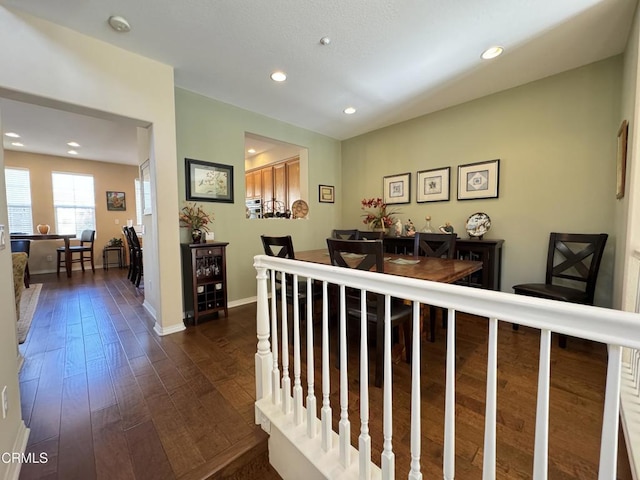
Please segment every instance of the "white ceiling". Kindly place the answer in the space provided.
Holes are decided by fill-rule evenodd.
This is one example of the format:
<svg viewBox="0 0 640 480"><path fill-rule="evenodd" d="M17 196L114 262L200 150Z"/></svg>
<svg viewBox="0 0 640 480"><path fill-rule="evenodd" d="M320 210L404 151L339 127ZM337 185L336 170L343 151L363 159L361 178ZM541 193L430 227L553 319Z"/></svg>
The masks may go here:
<svg viewBox="0 0 640 480"><path fill-rule="evenodd" d="M344 139L593 62L623 52L637 0L230 0L55 0L0 0L1 5L20 10L174 66L176 86L338 139ZM124 15L132 26L130 33L115 33L106 22L110 15ZM494 60L482 61L479 54L491 45L503 45L506 53ZM21 116L17 108L4 112L5 101L0 104L5 132L13 127L14 117ZM287 81L278 85L268 77L277 68L288 73ZM31 119L23 127L30 137L41 136ZM341 112L349 105L358 108L356 114L348 116ZM329 46L319 44L324 35L331 39Z"/></svg>

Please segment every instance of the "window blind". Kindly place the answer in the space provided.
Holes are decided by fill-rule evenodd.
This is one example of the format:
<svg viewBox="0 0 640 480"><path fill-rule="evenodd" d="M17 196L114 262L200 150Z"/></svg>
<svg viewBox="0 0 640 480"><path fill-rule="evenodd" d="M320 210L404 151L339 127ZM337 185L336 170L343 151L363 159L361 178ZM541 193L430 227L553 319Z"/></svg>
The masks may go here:
<svg viewBox="0 0 640 480"><path fill-rule="evenodd" d="M32 234L33 232L32 209L30 183L30 174L28 169L5 168L6 191L8 211L8 224L10 232Z"/></svg>
<svg viewBox="0 0 640 480"><path fill-rule="evenodd" d="M52 178L54 210L56 219L56 232L62 234L75 234L80 237L81 232L86 229L95 230L95 197L93 176L88 175L52 172Z"/></svg>

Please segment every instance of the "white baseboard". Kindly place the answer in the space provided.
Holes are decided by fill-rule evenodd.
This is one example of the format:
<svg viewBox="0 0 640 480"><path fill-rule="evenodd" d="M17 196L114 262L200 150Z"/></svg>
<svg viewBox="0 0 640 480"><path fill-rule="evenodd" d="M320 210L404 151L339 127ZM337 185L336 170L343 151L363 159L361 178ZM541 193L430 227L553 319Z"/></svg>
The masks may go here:
<svg viewBox="0 0 640 480"><path fill-rule="evenodd" d="M257 296L252 296L254 297L249 297L228 302L228 308L231 308L248 304L257 302Z"/></svg>
<svg viewBox="0 0 640 480"><path fill-rule="evenodd" d="M30 431L21 420L12 451L12 453L25 453ZM5 473L4 480L18 480L22 464L21 462L9 462L7 471Z"/></svg>
<svg viewBox="0 0 640 480"><path fill-rule="evenodd" d="M173 325L169 327L163 327L158 323L156 322L153 329L159 336L163 336L168 335L182 331L186 329L184 323Z"/></svg>

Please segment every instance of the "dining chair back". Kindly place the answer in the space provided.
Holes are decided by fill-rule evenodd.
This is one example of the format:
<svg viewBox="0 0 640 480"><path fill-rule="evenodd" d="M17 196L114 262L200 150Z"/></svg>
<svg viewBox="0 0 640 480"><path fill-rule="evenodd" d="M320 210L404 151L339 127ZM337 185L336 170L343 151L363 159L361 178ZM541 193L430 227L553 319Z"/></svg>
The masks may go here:
<svg viewBox="0 0 640 480"><path fill-rule="evenodd" d="M95 273L94 257L94 248L95 230L86 229L81 232L80 241L80 245L73 245L69 247L71 258L71 263L80 263L83 273L85 270L84 261L90 262L92 271ZM57 275L59 275L61 266L66 266L66 251L65 247L59 247L56 249L57 255ZM78 254L78 258L74 258L74 254Z"/></svg>
<svg viewBox="0 0 640 480"><path fill-rule="evenodd" d="M328 238L327 242L331 263L336 266L384 273L384 265L383 244L382 240L341 240ZM375 333L373 337L376 346L375 365L375 385L380 388L383 378L384 330L384 294L368 294L366 306L367 323L374 328ZM404 333L406 360L408 364L411 360L411 321L412 308L410 304L405 304L401 299L391 298L391 325L395 333L401 325ZM357 320L361 319L361 294L359 289L345 289L346 316Z"/></svg>
<svg viewBox="0 0 640 480"><path fill-rule="evenodd" d="M598 273L608 235L604 233L596 234L573 234L551 232L549 239L545 279L545 283L530 283L514 285L513 290L517 294L587 305L593 305ZM566 344L566 336L560 335L560 346L564 348Z"/></svg>
<svg viewBox="0 0 640 480"><path fill-rule="evenodd" d="M354 240L359 239L358 234L358 229L334 229L332 232L331 238L337 239Z"/></svg>
<svg viewBox="0 0 640 480"><path fill-rule="evenodd" d="M26 239L12 239L11 242L11 253L17 253L22 252L27 254L27 259L30 254L30 249L31 241ZM26 264L24 275L24 284L25 288L29 288L30 284L30 276L28 263Z"/></svg>
<svg viewBox="0 0 640 480"><path fill-rule="evenodd" d="M143 261L143 248L134 227L123 227L126 233L126 237L130 245L130 261L132 264L130 280L133 282L136 287L140 287L141 280L144 274Z"/></svg>
<svg viewBox="0 0 640 480"><path fill-rule="evenodd" d="M384 238L384 232L382 231L366 231L358 230L357 237L356 239L363 240L383 240Z"/></svg>

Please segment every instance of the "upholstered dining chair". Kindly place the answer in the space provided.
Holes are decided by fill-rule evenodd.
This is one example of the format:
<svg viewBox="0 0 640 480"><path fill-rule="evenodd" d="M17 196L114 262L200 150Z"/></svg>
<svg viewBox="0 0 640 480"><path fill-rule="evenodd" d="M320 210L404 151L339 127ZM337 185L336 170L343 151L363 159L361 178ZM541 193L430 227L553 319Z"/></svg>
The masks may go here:
<svg viewBox="0 0 640 480"><path fill-rule="evenodd" d="M264 251L266 255L290 259L295 259L295 254L291 235L283 236L271 236L261 235L261 239ZM307 280L298 278L298 296L294 299L293 292L293 275L286 275L286 292L285 292L287 304L292 305L297 301L301 319L306 318L306 311L305 306L307 302ZM312 295L311 302L322 299L322 290L320 285L313 284L312 289ZM276 287L280 292L282 282L282 277L277 273L275 277Z"/></svg>
<svg viewBox="0 0 640 480"><path fill-rule="evenodd" d="M455 255L456 234L429 233L417 232L414 238L414 247L413 256L420 256L453 259ZM429 305L430 333L430 341L435 342L435 329L436 307ZM444 308L440 308L442 319L443 328L446 328L448 320L448 309Z"/></svg>
<svg viewBox="0 0 640 480"><path fill-rule="evenodd" d="M359 239L358 234L358 229L334 229L332 232L331 238L339 239L354 240Z"/></svg>
<svg viewBox="0 0 640 480"><path fill-rule="evenodd" d="M381 240L341 240L328 238L327 243L332 264L340 267L384 273L384 267L383 244ZM375 385L380 388L383 378L384 338L384 295L378 294L369 294L366 306L366 311L368 325L372 326L376 334L369 338L375 339L376 350L375 359ZM411 363L412 331L411 327L412 309L411 304L406 304L400 299L392 298L391 313L391 326L395 330L402 325L404 334L406 358L407 363ZM361 298L360 290L354 289L346 289L346 316L356 320L352 323L360 322L361 314ZM356 255L361 256L354 263L352 259L347 260L350 255Z"/></svg>
<svg viewBox="0 0 640 480"><path fill-rule="evenodd" d="M549 239L545 279L544 283L530 283L514 285L513 289L516 294L580 304L593 305L598 272L608 235L604 233L596 234L581 234L559 233L551 232ZM566 348L566 335L560 335L559 344L561 348ZM513 328L517 330L518 326L514 323Z"/></svg>
<svg viewBox="0 0 640 480"><path fill-rule="evenodd" d="M80 237L80 245L73 245L69 247L71 254L71 263L80 263L83 273L85 270L84 262L89 261L93 272L95 273L94 258L94 248L95 230L83 230ZM57 275L59 275L61 266L66 264L66 255L65 247L59 247L56 249L57 255ZM77 258L74 258L75 253L79 255Z"/></svg>

